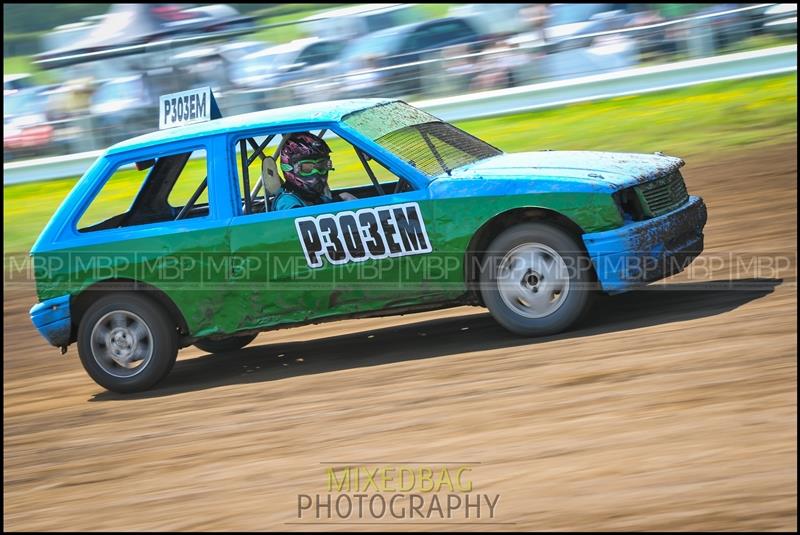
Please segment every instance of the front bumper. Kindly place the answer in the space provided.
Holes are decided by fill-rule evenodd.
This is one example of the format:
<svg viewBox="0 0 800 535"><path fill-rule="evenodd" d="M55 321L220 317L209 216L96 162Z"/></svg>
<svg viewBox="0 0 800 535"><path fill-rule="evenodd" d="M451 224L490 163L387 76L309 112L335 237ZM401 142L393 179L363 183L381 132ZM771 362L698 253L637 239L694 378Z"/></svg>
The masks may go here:
<svg viewBox="0 0 800 535"><path fill-rule="evenodd" d="M654 281L682 271L703 249L703 228L707 220L706 206L701 198L692 195L683 206L666 214L644 221L633 222L613 230L583 235L583 239L602 289L610 294L627 290L645 283Z"/></svg>
<svg viewBox="0 0 800 535"><path fill-rule="evenodd" d="M71 332L70 301L70 296L66 295L44 301L33 306L30 311L30 316L34 325L41 335L52 345L58 347L62 347L69 344Z"/></svg>

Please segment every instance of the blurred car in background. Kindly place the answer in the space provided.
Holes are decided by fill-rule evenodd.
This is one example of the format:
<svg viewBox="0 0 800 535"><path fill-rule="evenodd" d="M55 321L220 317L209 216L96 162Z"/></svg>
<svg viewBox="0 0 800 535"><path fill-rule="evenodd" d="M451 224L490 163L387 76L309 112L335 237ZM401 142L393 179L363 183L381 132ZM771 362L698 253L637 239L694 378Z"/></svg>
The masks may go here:
<svg viewBox="0 0 800 535"><path fill-rule="evenodd" d="M764 31L781 35L787 35L796 34L797 30L797 4L775 4L765 9L762 30Z"/></svg>
<svg viewBox="0 0 800 535"><path fill-rule="evenodd" d="M323 39L353 39L371 33L397 26L419 22L425 19L424 14L416 4L362 4L348 7L333 9L321 12L301 20L304 28L310 35Z"/></svg>
<svg viewBox="0 0 800 535"><path fill-rule="evenodd" d="M79 42L85 39L97 26L106 15L100 15L98 16L84 17L81 21L57 26L48 32L44 33L41 38L41 49L47 51L60 49L69 47L72 43Z"/></svg>
<svg viewBox="0 0 800 535"><path fill-rule="evenodd" d="M72 79L62 84L57 84L42 91L42 95L46 98L47 114L49 123L53 128L53 134L52 143L57 154L66 154L82 152L94 148L91 144L92 121L89 110L91 97L95 89L95 85L90 77Z"/></svg>
<svg viewBox="0 0 800 535"><path fill-rule="evenodd" d="M310 85L304 82L316 82L324 77L345 46L345 41L310 37L271 47L245 56L239 59L231 66L231 81L235 89L228 95L228 106L236 108L237 112L285 106L293 102L309 102L316 99L323 100L329 98L320 84Z"/></svg>
<svg viewBox="0 0 800 535"><path fill-rule="evenodd" d="M128 137L132 131L141 132L148 124L152 122L152 118L157 111L158 93L152 95L141 73L107 81L101 84L95 91L90 100L89 110L93 118L93 124L97 140L101 146L108 146Z"/></svg>
<svg viewBox="0 0 800 535"><path fill-rule="evenodd" d="M32 88L34 86L31 75L28 73L20 73L16 74L4 75L4 96L14 94L16 92Z"/></svg>
<svg viewBox="0 0 800 535"><path fill-rule="evenodd" d="M183 70L211 87L218 100L224 99L227 91L235 86L234 81L239 62L245 57L268 49L275 44L261 41L238 41L224 44L195 47L191 47L184 51L171 56L171 62L174 66Z"/></svg>
<svg viewBox="0 0 800 535"><path fill-rule="evenodd" d="M748 36L769 33L785 36L796 32L796 4L759 4L740 8L741 4L477 4L453 5L445 18L429 20L418 4L368 4L326 10L292 23L315 36L279 45L254 40L230 42L229 29L255 29L253 17L243 16L229 5L113 4L108 13L57 27L42 38L48 52L36 56L58 85L34 87L29 74L4 76L4 102L4 152L8 158L55 153L63 154L96 150L118 140L123 130L129 135L154 130L158 95L176 92L187 87L210 86L226 115L336 98L383 97L433 98L611 72L646 62L711 56ZM190 35L192 45L179 40Z"/></svg>
<svg viewBox="0 0 800 535"><path fill-rule="evenodd" d="M100 83L91 96L89 108L93 123L95 148L103 148L135 133L142 133L158 130L158 107L160 95L167 94L208 85L210 81L177 63L171 66L135 72Z"/></svg>
<svg viewBox="0 0 800 535"><path fill-rule="evenodd" d="M516 34L528 30L528 24L520 15L520 11L532 4L512 4L499 3L495 4L466 4L456 5L448 10L448 16L457 17L464 19L481 34L490 35Z"/></svg>
<svg viewBox="0 0 800 535"><path fill-rule="evenodd" d="M105 53L124 56L124 47L132 45L145 44L173 37L201 35L211 37L217 32L254 27L254 17L240 15L236 9L229 5L223 4L206 5L195 7L178 4L111 4L109 12L100 19L99 23L91 25L88 32L81 32L82 38L65 41L56 39L55 44L60 46L37 55L36 59L51 68L61 67L86 62L88 54Z"/></svg>
<svg viewBox="0 0 800 535"><path fill-rule="evenodd" d="M424 68L418 62L432 57L432 53L456 45L471 45L470 51L476 51L483 36L465 19L457 17L447 17L423 22L404 25L387 29L364 36L351 43L343 52L332 73L337 77L338 98L382 97L413 95L423 92L426 82L423 78Z"/></svg>
<svg viewBox="0 0 800 535"><path fill-rule="evenodd" d="M557 4L548 4L547 8L545 28L545 42L555 43L578 36L603 31L606 26L606 22L600 14L616 10L613 4L578 4L561 3Z"/></svg>
<svg viewBox="0 0 800 535"><path fill-rule="evenodd" d="M639 60L639 44L634 36L622 34L601 35L606 32L622 29L630 24L635 15L626 10L614 8L614 4L550 4L539 13L540 25L538 29L520 33L507 41L532 55L534 65L532 78L536 80L555 80L600 73L635 66Z"/></svg>
<svg viewBox="0 0 800 535"><path fill-rule="evenodd" d="M33 85L29 74L4 75L4 87L3 110L4 119L3 140L4 158L8 159L46 155L51 149L50 145L53 135L53 127L47 124L46 110L47 106L46 98L42 94L43 88Z"/></svg>

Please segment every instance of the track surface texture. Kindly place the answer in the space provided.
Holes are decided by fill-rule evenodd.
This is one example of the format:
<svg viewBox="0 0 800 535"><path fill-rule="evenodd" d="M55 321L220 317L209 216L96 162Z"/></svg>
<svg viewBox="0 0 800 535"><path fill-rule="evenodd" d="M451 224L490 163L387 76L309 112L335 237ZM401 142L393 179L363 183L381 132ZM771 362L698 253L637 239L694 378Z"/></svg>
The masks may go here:
<svg viewBox="0 0 800 535"><path fill-rule="evenodd" d="M17 530L225 530L361 529L359 525L322 522L303 526L297 512L298 494L326 494L326 463L394 463L471 463L474 491L500 496L493 519L451 520L454 530L797 530L797 428L796 143L687 163L685 174L690 192L705 197L709 212L704 258L718 258L704 275L679 274L654 288L601 298L583 324L562 335L530 340L508 334L481 308L469 307L390 318L351 320L261 334L250 346L222 358L187 347L169 377L153 391L133 396L113 395L94 384L81 368L74 345L63 357L38 336L26 315L35 298L31 287L7 284L4 302L4 529ZM790 263L755 269L728 260L731 252L742 258L785 256ZM447 525L388 519L380 529L449 530Z"/></svg>

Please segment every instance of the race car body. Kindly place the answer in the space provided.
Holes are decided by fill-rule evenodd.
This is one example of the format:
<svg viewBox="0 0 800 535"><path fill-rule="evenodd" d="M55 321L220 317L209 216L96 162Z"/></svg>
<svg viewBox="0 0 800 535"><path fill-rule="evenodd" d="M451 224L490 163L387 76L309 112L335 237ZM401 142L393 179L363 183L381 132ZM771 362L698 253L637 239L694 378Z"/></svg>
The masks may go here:
<svg viewBox="0 0 800 535"><path fill-rule="evenodd" d="M688 195L680 170L683 160L661 155L544 151L509 154L399 100L357 99L275 109L167 129L113 145L87 170L32 248L39 302L30 312L34 323L50 344L63 347L76 341L87 372L101 385L122 392L147 389L168 373L178 348L192 344L212 352L242 348L260 331L342 318L397 314L467 304L486 305L503 326L524 336L560 332L579 320L596 291L619 292L679 271L701 251L706 212L702 199ZM328 136L334 146L331 196L346 200L277 211L271 202L282 184L274 159L283 137L306 130ZM82 222L100 194L135 165L144 176L125 211L108 213L97 221ZM186 172L197 173L181 198L177 193ZM349 156L356 164L343 167L338 163Z"/></svg>

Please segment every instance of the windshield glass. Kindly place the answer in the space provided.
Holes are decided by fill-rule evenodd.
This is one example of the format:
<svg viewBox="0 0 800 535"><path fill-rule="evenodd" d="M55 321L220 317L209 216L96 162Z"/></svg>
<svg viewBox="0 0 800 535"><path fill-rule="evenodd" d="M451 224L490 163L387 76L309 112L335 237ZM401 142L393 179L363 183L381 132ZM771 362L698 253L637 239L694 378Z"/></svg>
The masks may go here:
<svg viewBox="0 0 800 535"><path fill-rule="evenodd" d="M374 141L381 146L416 168L429 177L440 175L458 167L476 162L483 159L502 154L500 150L451 125L423 111L402 102L391 102L348 114L343 118L343 122Z"/></svg>

